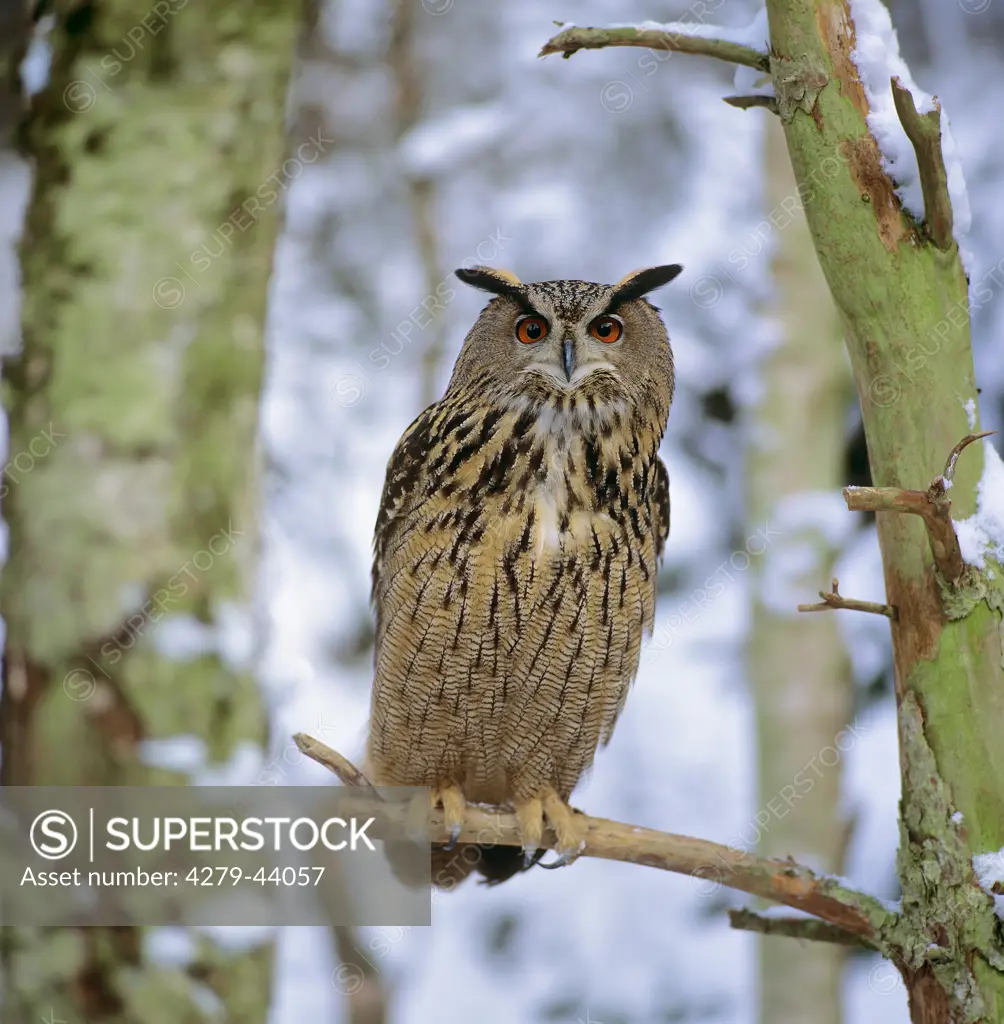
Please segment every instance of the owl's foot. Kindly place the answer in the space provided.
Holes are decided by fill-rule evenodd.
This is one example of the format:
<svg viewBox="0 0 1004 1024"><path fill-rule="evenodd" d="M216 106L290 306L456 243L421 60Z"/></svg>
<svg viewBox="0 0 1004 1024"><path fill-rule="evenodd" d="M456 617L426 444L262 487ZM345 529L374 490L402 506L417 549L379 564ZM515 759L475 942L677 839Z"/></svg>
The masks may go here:
<svg viewBox="0 0 1004 1024"><path fill-rule="evenodd" d="M576 814L554 789L549 787L538 797L515 802L515 812L523 841L524 859L527 866L532 863L542 841L545 821L555 833L557 840L556 849L562 864L568 864L577 858L585 846L586 827L580 815Z"/></svg>
<svg viewBox="0 0 1004 1024"><path fill-rule="evenodd" d="M430 803L422 798L421 794L417 794L410 803L406 813L405 829L407 834L413 841L421 843L428 840L428 813L442 806L444 814L444 820L450 835L450 839L444 850L453 850L461 831L466 805L466 801L459 786L452 784L432 788Z"/></svg>
<svg viewBox="0 0 1004 1024"><path fill-rule="evenodd" d="M466 807L466 800L459 786L452 784L433 790L432 798L434 808L437 802L442 805L444 813L444 821L449 831L450 839L445 848L448 852L454 848L461 831Z"/></svg>
<svg viewBox="0 0 1004 1024"><path fill-rule="evenodd" d="M433 810L442 805L444 816L444 822L449 831L450 838L444 849L448 852L455 847L462 828L466 805L466 800L459 786L451 783L440 787L433 788L431 796Z"/></svg>

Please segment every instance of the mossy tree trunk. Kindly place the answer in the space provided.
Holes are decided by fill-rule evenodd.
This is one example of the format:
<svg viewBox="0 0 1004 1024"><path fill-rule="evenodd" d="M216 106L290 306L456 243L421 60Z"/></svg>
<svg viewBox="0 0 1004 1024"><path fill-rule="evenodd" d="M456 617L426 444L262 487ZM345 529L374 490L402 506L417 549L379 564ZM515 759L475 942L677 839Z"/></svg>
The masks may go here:
<svg viewBox="0 0 1004 1024"><path fill-rule="evenodd" d="M50 79L31 106L22 136L36 176L23 239L23 352L4 369L4 396L10 422L10 454L1 497L10 543L0 591L6 631L1 729L4 785L185 784L188 774L152 764L141 742L180 736L193 737L211 767L232 760L242 743L262 744L267 720L247 660L232 657L233 618L246 620L255 567L256 434L266 296L283 192L314 155L308 146L284 163L287 95L302 12L292 0L206 4L160 2L140 9L125 0L55 3ZM206 996L221 1002L228 1020L264 1021L269 1000L271 951L267 945L236 954L200 937L187 968L162 967L148 960L141 931L124 929L6 929L3 953L4 1020L197 1021L210 1018Z"/></svg>
<svg viewBox="0 0 1004 1024"><path fill-rule="evenodd" d="M837 549L815 510L821 493L832 492L843 483L844 425L852 390L836 314L814 255L780 128L774 118L766 127L766 204L772 227L771 298L763 311L777 330L777 343L759 364L760 395L749 417L747 459L749 523L769 522L782 536L754 564L752 617L748 645L748 665L756 709L758 764L758 814L752 831L760 854L782 858L790 855L830 873L841 874L847 829L840 810L843 734L851 713L852 696L849 669L835 614L798 615L794 595L811 595L832 572ZM767 1024L840 1024L844 947L765 935L759 939L759 1019ZM791 564L802 566L793 576Z"/></svg>
<svg viewBox="0 0 1004 1024"><path fill-rule="evenodd" d="M925 225L919 225L901 208L867 125L868 102L851 58L856 36L846 0L767 0L773 77L789 151L819 260L842 320L862 411L873 483L877 487L923 490L942 470L953 447L971 430L964 403L977 401L968 314L968 285L956 244L950 238L939 247L930 207ZM920 517L882 510L877 516L888 601L899 613L892 625L903 784L899 864L903 915L912 937L897 962L908 988L913 1022L1004 1021L1004 948L988 897L977 888L970 856L1004 848L1004 671L1001 644L1002 577L967 567L960 582L947 581L935 563ZM984 461L979 444L967 449L957 463L951 495L954 518L971 515ZM961 825L950 820L956 810L962 814Z"/></svg>
<svg viewBox="0 0 1004 1024"><path fill-rule="evenodd" d="M888 602L880 609L892 622L902 785L898 871L903 893L900 908L868 909L863 938L893 961L905 980L914 1024L1004 1024L1004 930L973 870L972 856L1004 852L1004 657L1002 650L1004 570L985 552L986 571L964 563L948 511L958 520L973 514L985 457L979 444L967 448L955 463L950 492L941 476L960 442L976 431L977 395L969 325L968 282L952 232L938 117L919 115L907 91L888 83L897 111L918 153L925 204L923 223L917 223L902 207L867 124L869 103L851 55L857 42L848 0L766 0L770 47L763 50L693 33L659 29L567 27L543 45L542 56L621 44L704 54L769 73L775 97L731 97L734 106L771 106L779 116L816 254L840 317L860 402L874 488L844 491L850 509L876 511ZM864 896L844 890L846 906L864 907ZM786 934L800 931L789 921Z"/></svg>

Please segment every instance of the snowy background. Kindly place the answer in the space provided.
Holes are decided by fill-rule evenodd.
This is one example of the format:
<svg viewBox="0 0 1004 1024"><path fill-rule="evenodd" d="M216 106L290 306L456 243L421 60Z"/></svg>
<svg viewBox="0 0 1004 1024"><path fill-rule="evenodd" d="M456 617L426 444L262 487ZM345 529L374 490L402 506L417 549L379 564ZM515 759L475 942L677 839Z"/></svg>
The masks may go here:
<svg viewBox="0 0 1004 1024"><path fill-rule="evenodd" d="M538 61L538 49L564 19L581 24L680 20L743 27L757 12L742 0L600 2L479 4L466 0L416 1L406 54L389 34L390 5L382 0L339 0L327 6L296 83L297 135L322 134L325 155L291 187L272 287L261 431L269 465L263 496L260 611L271 632L259 673L273 712L273 747L261 758L246 751L227 777L237 783L328 784L327 773L301 759L288 736L306 730L354 759L363 749L369 693L372 627L368 605L370 542L386 460L405 426L444 386L463 337L485 297L456 283L450 271L466 261L506 267L525 280L561 277L614 281L639 266L680 261L686 272L657 296L677 357L677 390L663 451L672 479L673 525L664 567L655 638L613 739L572 801L592 814L725 842L752 841L756 811L751 704L741 664L749 601L742 566L749 544L743 504L743 418L768 330L755 311L765 292L772 237L763 235L763 111L740 112L720 102L732 90L732 72L705 59L620 48ZM435 901L433 929L374 929L361 938L391 991L394 1024L431 1021L750 1024L755 1010L753 937L729 930L724 909L739 898L704 881L585 858L566 871L532 872L492 891L471 883ZM993 293L973 314L983 429L999 428L1004 404L1004 355L992 342L1004 326L1004 206L999 201L1004 172L995 100L1004 84L1004 4L997 0L897 0L891 7L914 79L944 103L969 189L971 276ZM877 616L842 617L858 687L854 741L844 758L847 807L857 815L846 873L865 890L893 899L898 781L887 628ZM345 1020L342 990L355 979L335 971L329 936L321 930L283 930L273 1020ZM848 959L845 1018L855 1024L906 1022L905 994L894 970L864 953ZM878 601L883 593L874 529L850 530L837 573L847 594ZM12 164L0 173L0 238L16 235L27 175ZM728 566L726 591L696 616L681 611L695 588ZM848 407L848 467L863 462L856 409ZM5 245L0 283L6 297L13 284L11 253ZM13 346L15 321L4 312L4 347ZM749 259L741 272L727 258L739 246Z"/></svg>

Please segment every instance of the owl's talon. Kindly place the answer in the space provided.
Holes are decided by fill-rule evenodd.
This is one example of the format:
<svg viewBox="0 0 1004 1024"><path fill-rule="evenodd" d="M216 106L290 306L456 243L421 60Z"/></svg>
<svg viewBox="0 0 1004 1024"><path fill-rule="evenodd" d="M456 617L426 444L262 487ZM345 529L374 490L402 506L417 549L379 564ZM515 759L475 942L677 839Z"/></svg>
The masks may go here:
<svg viewBox="0 0 1004 1024"><path fill-rule="evenodd" d="M543 837L545 820L556 836L555 852L558 856L551 864L543 865L551 869L568 865L578 858L585 846L586 828L581 814L572 810L553 788L549 788L538 797L515 802L515 810L524 849L524 866L529 867L534 863L540 863L540 847L544 846Z"/></svg>
<svg viewBox="0 0 1004 1024"><path fill-rule="evenodd" d="M570 864L577 858L577 856L567 852L561 854L555 860L550 863L539 862L538 866L545 869L550 870L561 868Z"/></svg>
<svg viewBox="0 0 1004 1024"><path fill-rule="evenodd" d="M463 820L466 809L466 800L459 786L452 784L448 784L433 789L431 796L433 809L441 805L443 809L444 823L449 833L449 841L445 846L446 851L452 850L456 845L463 826Z"/></svg>
<svg viewBox="0 0 1004 1024"><path fill-rule="evenodd" d="M449 833L450 836L449 841L444 848L445 851L450 851L454 849L456 845L462 829L462 823L455 823L450 826Z"/></svg>

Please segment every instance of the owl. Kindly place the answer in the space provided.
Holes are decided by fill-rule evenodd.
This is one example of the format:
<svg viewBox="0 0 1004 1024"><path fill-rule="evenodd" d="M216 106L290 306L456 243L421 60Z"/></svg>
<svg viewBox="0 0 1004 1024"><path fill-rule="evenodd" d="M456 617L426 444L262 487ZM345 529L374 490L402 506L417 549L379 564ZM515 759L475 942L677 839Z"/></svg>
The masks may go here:
<svg viewBox="0 0 1004 1024"><path fill-rule="evenodd" d="M491 885L539 862L544 829L554 831L559 865L574 860L584 845L583 818L567 804L574 787L611 735L638 667L642 637L653 628L657 567L670 527L669 479L658 453L674 392L674 365L669 339L658 310L644 296L678 276L679 264L639 270L612 286L568 279L523 284L509 272L483 267L455 271L460 280L493 295L464 341L446 392L407 428L389 461L375 530L372 593L377 621L374 674L366 766L374 784L430 787L453 838L433 851L433 885L449 889L476 869ZM524 848L466 844L454 850L468 803L494 804L514 810Z"/></svg>

